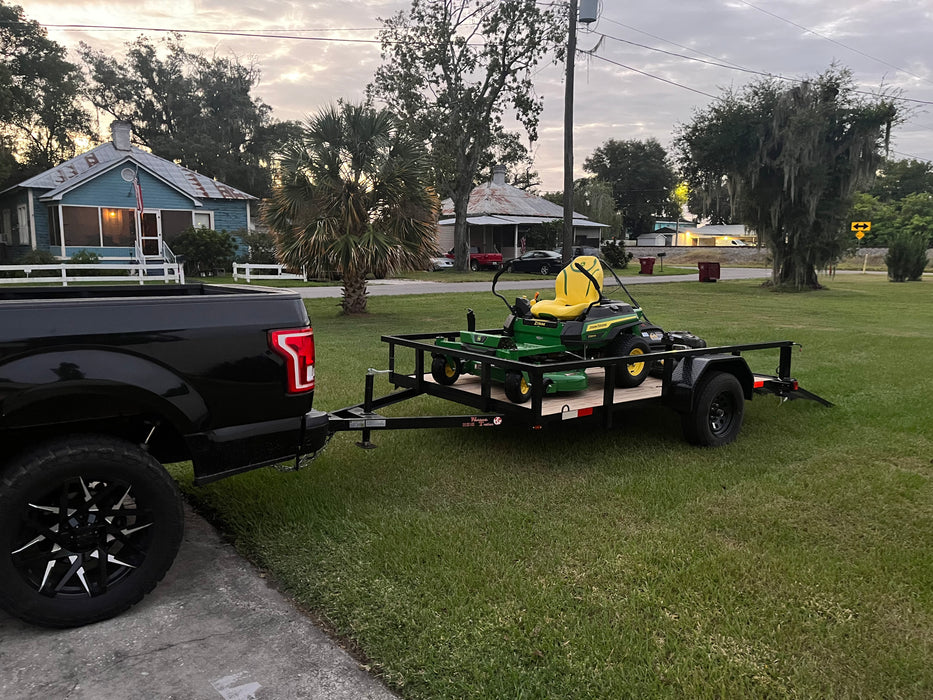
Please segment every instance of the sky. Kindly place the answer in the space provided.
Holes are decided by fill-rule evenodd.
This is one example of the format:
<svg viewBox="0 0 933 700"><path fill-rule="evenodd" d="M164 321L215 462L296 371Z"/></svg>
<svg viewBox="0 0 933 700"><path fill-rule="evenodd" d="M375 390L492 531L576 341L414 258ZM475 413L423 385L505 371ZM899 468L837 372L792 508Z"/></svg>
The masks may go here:
<svg viewBox="0 0 933 700"><path fill-rule="evenodd" d="M852 69L858 88L873 93L883 86L900 91L908 119L892 132L892 157L933 161L933 0L627 0L601 0L598 22L579 28L577 55L574 103L574 177L583 176L583 161L608 140L655 139L669 149L676 129L730 87L738 88L758 78L751 70L797 79L822 73L834 62ZM127 29L63 28L54 24L278 34L279 38L185 34L184 45L190 50L229 56L256 63L263 77L253 93L272 107L274 118L301 120L340 98L359 102L380 61L380 44L316 40L321 39L376 39L381 20L410 7L409 1L385 0L301 1L261 0L18 0L28 18L47 26L50 38L71 49L83 42L122 58L125 44L143 33L157 40L162 32ZM564 66L550 63L540 66L534 77L536 93L544 98L544 112L532 156L544 191L562 190Z"/></svg>

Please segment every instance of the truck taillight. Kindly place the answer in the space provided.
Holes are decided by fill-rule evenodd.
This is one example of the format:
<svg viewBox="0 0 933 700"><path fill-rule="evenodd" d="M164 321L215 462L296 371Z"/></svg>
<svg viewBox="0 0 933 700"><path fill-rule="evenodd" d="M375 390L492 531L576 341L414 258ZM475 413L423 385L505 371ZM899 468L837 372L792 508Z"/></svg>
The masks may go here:
<svg viewBox="0 0 933 700"><path fill-rule="evenodd" d="M289 393L300 393L314 389L314 363L315 357L313 332L310 327L297 329L279 330L270 332L270 346L278 354L285 358L287 367Z"/></svg>

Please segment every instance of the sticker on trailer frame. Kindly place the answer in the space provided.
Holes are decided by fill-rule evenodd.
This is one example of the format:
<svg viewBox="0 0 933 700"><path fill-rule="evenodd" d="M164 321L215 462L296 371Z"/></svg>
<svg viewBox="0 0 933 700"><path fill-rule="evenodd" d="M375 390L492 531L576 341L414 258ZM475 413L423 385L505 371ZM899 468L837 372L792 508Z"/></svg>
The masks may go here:
<svg viewBox="0 0 933 700"><path fill-rule="evenodd" d="M490 417L486 416L471 416L468 421L461 424L461 427L467 428L474 427L494 427L501 426L503 421L501 416Z"/></svg>
<svg viewBox="0 0 933 700"><path fill-rule="evenodd" d="M589 416L593 414L594 409L591 407L577 410L561 410L561 416L562 420L574 419L575 418Z"/></svg>

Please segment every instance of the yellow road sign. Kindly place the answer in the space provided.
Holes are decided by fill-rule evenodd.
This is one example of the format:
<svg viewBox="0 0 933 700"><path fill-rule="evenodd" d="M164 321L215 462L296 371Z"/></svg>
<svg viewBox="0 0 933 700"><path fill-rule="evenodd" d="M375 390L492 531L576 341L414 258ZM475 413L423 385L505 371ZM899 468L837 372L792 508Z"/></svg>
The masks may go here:
<svg viewBox="0 0 933 700"><path fill-rule="evenodd" d="M871 222L851 222L851 230L859 232L867 232L871 230Z"/></svg>
<svg viewBox="0 0 933 700"><path fill-rule="evenodd" d="M858 231L855 235L857 239L861 240L864 236L866 234L862 231Z"/></svg>

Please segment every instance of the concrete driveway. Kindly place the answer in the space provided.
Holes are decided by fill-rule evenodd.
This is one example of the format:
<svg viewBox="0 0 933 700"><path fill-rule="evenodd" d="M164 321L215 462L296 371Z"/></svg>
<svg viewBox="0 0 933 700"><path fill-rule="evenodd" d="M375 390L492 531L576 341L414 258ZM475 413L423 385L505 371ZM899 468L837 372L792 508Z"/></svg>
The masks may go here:
<svg viewBox="0 0 933 700"><path fill-rule="evenodd" d="M395 697L294 607L293 603L269 586L259 573L222 540L207 522L189 510L186 519L186 534L179 556L165 579L142 603L115 619L73 630L49 630L26 625L0 612L0 697L5 700L34 699L103 700L133 698L193 700L307 699L348 700L387 700Z"/></svg>

